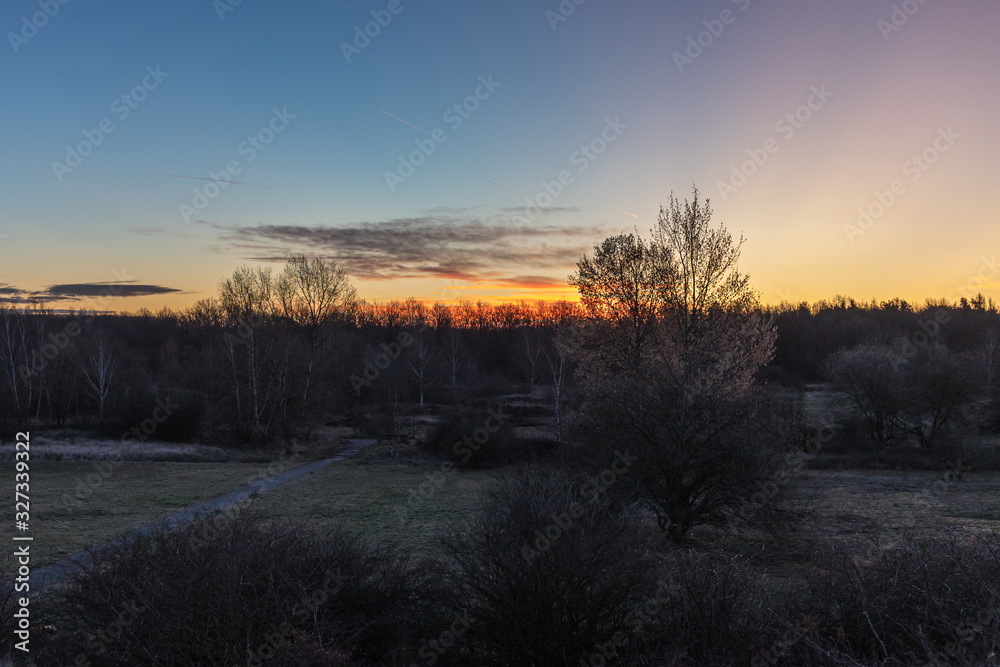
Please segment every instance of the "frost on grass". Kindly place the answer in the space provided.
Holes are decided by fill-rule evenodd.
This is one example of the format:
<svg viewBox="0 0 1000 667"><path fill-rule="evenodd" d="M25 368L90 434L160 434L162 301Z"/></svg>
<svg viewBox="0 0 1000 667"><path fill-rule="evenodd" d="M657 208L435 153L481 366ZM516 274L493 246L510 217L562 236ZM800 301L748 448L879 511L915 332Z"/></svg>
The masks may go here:
<svg viewBox="0 0 1000 667"><path fill-rule="evenodd" d="M172 444L149 442L144 443L126 442L110 439L97 439L77 436L67 440L56 440L39 436L32 439L32 460L39 461L49 460L76 461L101 460L110 458L131 461L166 462L224 462L229 460L228 454L216 447L201 445ZM0 446L0 460L13 460L15 456L13 443Z"/></svg>

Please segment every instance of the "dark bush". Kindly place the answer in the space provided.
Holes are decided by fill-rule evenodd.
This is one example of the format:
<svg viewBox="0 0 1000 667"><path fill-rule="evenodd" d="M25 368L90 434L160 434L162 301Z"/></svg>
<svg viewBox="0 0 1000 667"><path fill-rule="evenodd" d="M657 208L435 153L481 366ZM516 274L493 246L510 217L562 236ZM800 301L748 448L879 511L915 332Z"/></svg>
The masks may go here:
<svg viewBox="0 0 1000 667"><path fill-rule="evenodd" d="M458 664L499 665L575 665L601 652L599 646L625 638L615 652L622 656L633 638L628 635L634 609L656 590L655 563L644 537L627 515L614 503L589 496L567 477L558 473L527 469L507 479L487 497L469 527L456 528L443 542L454 563L448 586L454 595L451 606L467 626L462 644L442 656Z"/></svg>
<svg viewBox="0 0 1000 667"><path fill-rule="evenodd" d="M203 397L194 392L172 391L161 394L148 393L116 411L109 418L105 424L94 426L95 432L101 435L118 439L125 433L131 432L133 428L144 429L139 432L148 440L164 442L195 442L204 425L205 406ZM142 427L145 421L147 425L155 423L155 430L148 432ZM166 417L160 421L153 417Z"/></svg>
<svg viewBox="0 0 1000 667"><path fill-rule="evenodd" d="M270 525L250 511L231 520L219 515L171 533L160 531L95 555L95 563L55 592L43 612L58 633L32 654L39 665L74 664L80 655L99 665L260 665L346 665L361 661L374 662L403 651L408 643L429 631L421 625L439 616L429 580L392 546L374 547L361 543L340 529L322 535L299 527Z"/></svg>
<svg viewBox="0 0 1000 667"><path fill-rule="evenodd" d="M812 572L810 606L806 611L816 619L820 637L811 643L813 664L964 665L986 665L992 652L994 662L1000 654L1000 534L987 537L952 533L941 541L907 540L878 554L870 564L844 555L828 558L826 565Z"/></svg>
<svg viewBox="0 0 1000 667"><path fill-rule="evenodd" d="M639 608L636 617L644 623L637 635L640 640L639 655L652 656L676 665L716 665L747 664L754 650L759 653L780 636L775 610L781 611L782 599L774 600L765 587L759 574L752 571L749 562L743 557L676 547L664 553L660 569L660 585L656 596Z"/></svg>
<svg viewBox="0 0 1000 667"><path fill-rule="evenodd" d="M535 460L541 453L538 446L524 443L517 438L510 424L501 424L486 410L479 411L461 410L442 414L439 421L432 429L423 445L428 452L441 459L451 461L459 468L488 469L520 461ZM491 432L489 428L497 429Z"/></svg>
<svg viewBox="0 0 1000 667"><path fill-rule="evenodd" d="M5 580L0 585L0 634L0 657L11 656L14 651L16 620L13 615L17 610L18 599L20 595L14 590L14 582ZM12 578L17 575L11 574Z"/></svg>
<svg viewBox="0 0 1000 667"><path fill-rule="evenodd" d="M810 429L809 437L818 439L821 444L820 448L810 460L809 467L813 469L857 469L878 467L883 465L883 455L890 451L883 448L867 433L865 425L860 417L852 414L848 415L837 415L835 421L827 425Z"/></svg>

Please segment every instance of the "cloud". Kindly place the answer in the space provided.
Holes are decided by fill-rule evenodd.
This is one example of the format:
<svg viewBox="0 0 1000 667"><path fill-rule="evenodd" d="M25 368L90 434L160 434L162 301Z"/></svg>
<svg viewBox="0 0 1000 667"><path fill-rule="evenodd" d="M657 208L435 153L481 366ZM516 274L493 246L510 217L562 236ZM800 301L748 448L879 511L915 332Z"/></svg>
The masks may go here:
<svg viewBox="0 0 1000 667"><path fill-rule="evenodd" d="M21 289L5 283L0 283L0 302L11 304L26 304L31 302L32 293L26 290Z"/></svg>
<svg viewBox="0 0 1000 667"><path fill-rule="evenodd" d="M218 251L243 253L248 259L263 261L282 261L294 253L326 256L343 265L353 277L366 280L410 278L437 278L474 281L489 280L523 282L518 276L528 275L529 281L547 285L565 280L540 275L543 271L569 269L602 233L599 227L560 226L534 221L530 223L516 222L505 216L469 217L458 215L451 209L438 209L431 215L376 222L361 222L339 227L284 225L230 226L210 225L219 231Z"/></svg>
<svg viewBox="0 0 1000 667"><path fill-rule="evenodd" d="M48 287L39 294L60 300L94 297L117 297L121 298L164 294L181 292L182 290L163 286L122 283L81 283L53 285Z"/></svg>
<svg viewBox="0 0 1000 667"><path fill-rule="evenodd" d="M541 289L556 287L565 287L567 283L565 278L559 278L547 276L514 276L499 279L498 282L505 286L522 288Z"/></svg>

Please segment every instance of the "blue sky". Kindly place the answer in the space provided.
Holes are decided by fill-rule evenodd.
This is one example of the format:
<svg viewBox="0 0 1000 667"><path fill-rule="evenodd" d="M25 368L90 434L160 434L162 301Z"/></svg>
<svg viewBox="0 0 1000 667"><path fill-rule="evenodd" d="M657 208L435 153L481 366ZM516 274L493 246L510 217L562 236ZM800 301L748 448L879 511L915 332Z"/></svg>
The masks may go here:
<svg viewBox="0 0 1000 667"><path fill-rule="evenodd" d="M569 294L564 282L578 256L603 237L626 229L648 232L671 191L686 197L694 183L713 200L717 219L747 238L742 264L765 301L824 298L838 292L863 297L945 297L978 273L984 293L1000 297L997 278L980 270L1000 244L990 197L1000 139L996 77L1000 5L984 1L904 3L862 1L582 2L535 2L286 2L189 0L170 3L8 1L0 12L3 128L0 132L0 290L13 297L40 295L58 307L78 303L98 285L126 278L132 284L109 307L182 307L213 294L218 280L243 263L275 263L292 251L333 257L349 268L365 298L551 298ZM411 175L390 187L385 176L418 149L417 140L435 149ZM348 60L342 47L379 17L389 22ZM524 194L544 205L545 182L554 192L561 172L567 183L550 204L526 216ZM240 172L198 211L195 189L212 194L228 164ZM66 148L101 141L69 172ZM897 180L899 194L861 229L858 208L876 213ZM444 115L457 104L467 106L459 128ZM935 162L915 169L910 158L926 153ZM605 147L591 160L579 149ZM251 151L252 137L271 142Z"/></svg>

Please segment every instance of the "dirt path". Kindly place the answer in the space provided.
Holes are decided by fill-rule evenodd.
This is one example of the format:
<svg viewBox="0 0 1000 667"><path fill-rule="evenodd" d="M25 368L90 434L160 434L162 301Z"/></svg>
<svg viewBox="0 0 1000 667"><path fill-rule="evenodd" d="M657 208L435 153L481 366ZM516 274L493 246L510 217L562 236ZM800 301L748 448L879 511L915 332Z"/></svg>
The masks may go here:
<svg viewBox="0 0 1000 667"><path fill-rule="evenodd" d="M79 569L92 563L91 551L97 551L132 540L161 528L175 529L190 523L201 516L225 509L251 496L264 494L336 462L344 460L355 454L363 447L375 443L374 439L349 439L347 447L336 456L305 464L238 489L195 506L189 507L157 522L133 530L117 538L86 551L81 551L30 573L30 596L34 597ZM6 582L0 590L0 597L6 596L13 582Z"/></svg>

